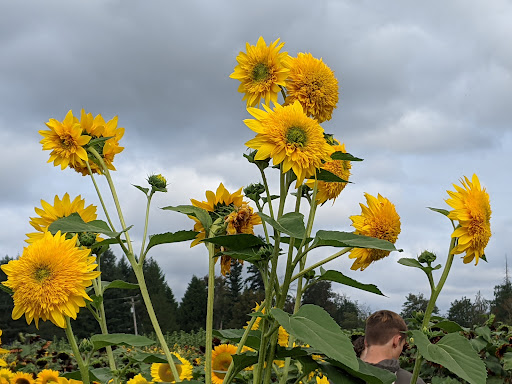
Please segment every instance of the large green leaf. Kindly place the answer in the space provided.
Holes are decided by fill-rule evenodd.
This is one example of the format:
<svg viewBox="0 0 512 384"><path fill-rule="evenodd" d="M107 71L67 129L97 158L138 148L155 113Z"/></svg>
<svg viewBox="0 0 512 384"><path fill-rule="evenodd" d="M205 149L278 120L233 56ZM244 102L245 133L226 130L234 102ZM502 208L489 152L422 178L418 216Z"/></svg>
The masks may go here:
<svg viewBox="0 0 512 384"><path fill-rule="evenodd" d="M363 161L363 159L355 157L349 153L346 153L339 151L332 153L331 158L333 160L339 160L358 161Z"/></svg>
<svg viewBox="0 0 512 384"><path fill-rule="evenodd" d="M483 337L487 342L491 342L491 331L489 327L487 326L480 326L482 327L478 327L475 329L475 333L479 336Z"/></svg>
<svg viewBox="0 0 512 384"><path fill-rule="evenodd" d="M113 232L110 228L106 222L99 220L95 220L87 223L83 221L79 214L75 212L66 217L61 218L53 222L47 229L54 235L59 230L64 233L78 233L85 232L100 233L108 236L112 238L118 237L122 232Z"/></svg>
<svg viewBox="0 0 512 384"><path fill-rule="evenodd" d="M138 284L130 283L120 280L115 280L111 282L106 281L102 281L103 292L104 291L112 288L123 289L138 289L139 285Z"/></svg>
<svg viewBox="0 0 512 384"><path fill-rule="evenodd" d="M319 230L316 234L312 247L326 246L341 247L351 247L375 249L390 251L395 251L397 250L391 242L371 237L355 234L351 232L345 232L333 231Z"/></svg>
<svg viewBox="0 0 512 384"><path fill-rule="evenodd" d="M325 280L335 282L362 290L380 295L385 296L375 285L371 284L367 284L361 283L345 275L340 272L333 270L329 270L324 272L319 276L318 280Z"/></svg>
<svg viewBox="0 0 512 384"><path fill-rule="evenodd" d="M349 181L341 178L335 174L326 170L326 169L321 168L317 171L316 175L316 179L319 181L330 182L337 182L352 183Z"/></svg>
<svg viewBox="0 0 512 384"><path fill-rule="evenodd" d="M199 232L182 230L183 231L178 231L173 233L171 232L160 234L151 235L149 239L149 244L148 242L147 251L154 246L161 244L163 244L193 240Z"/></svg>
<svg viewBox="0 0 512 384"><path fill-rule="evenodd" d="M463 331L463 329L460 325L453 321L447 320L443 320L433 325L433 328L439 328L449 333Z"/></svg>
<svg viewBox="0 0 512 384"><path fill-rule="evenodd" d="M305 236L305 232L304 217L301 213L295 212L291 212L284 215L280 217L277 221L273 219L269 216L260 212L258 212L261 219L279 231L287 234L292 237L296 238L301 239Z"/></svg>
<svg viewBox="0 0 512 384"><path fill-rule="evenodd" d="M242 337L246 329L226 329L224 330L213 330L213 335L221 339L225 339L235 343L238 343ZM261 336L261 331L257 330L251 330L246 341L245 345L254 349L259 349Z"/></svg>
<svg viewBox="0 0 512 384"><path fill-rule="evenodd" d="M289 333L310 346L320 351L331 358L341 362L352 369L358 369L358 364L357 359L350 339L343 333L338 325L324 309L315 305L308 304L301 306L297 313L290 315L278 308L272 308L271 314Z"/></svg>
<svg viewBox="0 0 512 384"><path fill-rule="evenodd" d="M359 359L357 359L358 364L357 369L354 369L345 365L338 361L328 360L326 361L331 364L330 368L328 364L321 364L322 369L333 383L362 383L353 379L358 378L364 381L364 383L371 384L392 384L396 379L396 375L384 369L378 368ZM330 377L334 377L333 366L340 368L350 376L337 376L338 378L336 382Z"/></svg>
<svg viewBox="0 0 512 384"><path fill-rule="evenodd" d="M179 212L188 215L196 217L201 223L207 234L212 224L212 220L208 212L201 208L190 205L180 205L178 206L169 206L161 208L164 210L169 210Z"/></svg>
<svg viewBox="0 0 512 384"><path fill-rule="evenodd" d="M117 333L119 334L97 335L93 335L90 339L93 344L95 350L108 346L114 345L118 345L133 346L138 347L147 346L155 344L155 341L143 336L129 334Z"/></svg>
<svg viewBox="0 0 512 384"><path fill-rule="evenodd" d="M234 370L233 375L237 374L244 369L253 365L257 363L258 361L258 356L256 352L245 352L247 353L240 354L236 354L232 355L234 366ZM225 373L224 371L220 371L218 372L226 374Z"/></svg>
<svg viewBox="0 0 512 384"><path fill-rule="evenodd" d="M485 365L467 339L457 333L450 333L441 338L436 344L432 344L423 332L415 330L411 331L416 345L420 353L425 359L443 366L471 384L485 384L487 375L486 369Z"/></svg>
<svg viewBox="0 0 512 384"><path fill-rule="evenodd" d="M251 263L255 263L264 259L263 255L259 253L257 248L249 248L240 250L232 251L222 251L221 254L226 255L236 259L243 260L247 261Z"/></svg>
<svg viewBox="0 0 512 384"><path fill-rule="evenodd" d="M217 245L226 247L231 250L238 251L257 246L261 246L265 244L260 238L254 235L250 234L243 234L228 235L218 236L203 239L204 242L209 242Z"/></svg>

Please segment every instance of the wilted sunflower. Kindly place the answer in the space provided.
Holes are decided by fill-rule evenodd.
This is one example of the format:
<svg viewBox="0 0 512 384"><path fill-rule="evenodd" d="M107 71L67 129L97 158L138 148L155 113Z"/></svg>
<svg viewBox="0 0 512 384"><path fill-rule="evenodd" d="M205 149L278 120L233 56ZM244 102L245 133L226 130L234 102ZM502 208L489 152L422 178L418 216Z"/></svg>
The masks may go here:
<svg viewBox="0 0 512 384"><path fill-rule="evenodd" d="M85 201L80 195L74 198L75 199L71 202L68 192L62 197L62 201L57 195L54 198L54 202L53 206L41 199L41 204L42 208L35 208L35 212L40 216L30 218L30 224L39 232L30 233L26 234L28 239L24 240L28 243L32 243L42 238L47 231L49 226L55 221L61 218L66 217L74 213L78 213L84 222L89 222L97 219L96 206L90 205L85 208Z"/></svg>
<svg viewBox="0 0 512 384"><path fill-rule="evenodd" d="M86 113L82 108L80 123L84 133L89 135L93 139L111 137L108 140L97 143L94 147L102 157L108 169L112 170L116 170L113 164L114 158L115 155L123 151L124 147L120 147L119 143L125 132L125 128L117 128L118 120L117 116L107 122L103 118L99 113L94 119L91 113ZM89 174L89 172L85 163L81 164L77 164L70 166L76 171L85 176ZM91 155L89 158L89 165L93 173L103 174L100 168L95 162L95 158Z"/></svg>
<svg viewBox="0 0 512 384"><path fill-rule="evenodd" d="M33 378L32 374L26 373L25 372L17 371L12 377L9 382L12 384L34 384L35 382L34 378Z"/></svg>
<svg viewBox="0 0 512 384"><path fill-rule="evenodd" d="M446 200L447 204L454 208L449 214L448 217L459 222L459 226L455 230L450 237L457 238L457 244L450 253L455 254L466 253L463 259L463 263L468 263L475 259L475 265L477 265L480 257L484 256L484 251L491 236L490 224L491 210L489 196L485 189L482 189L477 175L473 174L471 182L466 176L460 181L463 187L453 184L456 191L447 191L451 198Z"/></svg>
<svg viewBox="0 0 512 384"><path fill-rule="evenodd" d="M45 369L38 373L35 383L36 384L58 383L59 383L61 378L59 376L59 372L54 370L49 369Z"/></svg>
<svg viewBox="0 0 512 384"><path fill-rule="evenodd" d="M317 121L306 116L300 103L296 100L294 103L284 107L276 104L274 111L264 105L265 111L254 108L248 108L248 112L257 119L247 119L243 121L249 128L258 134L255 138L246 142L247 146L257 150L254 160L264 160L272 157L274 166L282 163L283 173L291 169L297 177L297 186L301 185L305 178L313 176L322 163L331 160L330 156L334 151L333 147L327 143L324 137L324 131Z"/></svg>
<svg viewBox="0 0 512 384"><path fill-rule="evenodd" d="M328 200L335 200L346 186L347 182L334 182L318 181L318 189L316 199L319 204L323 204ZM344 180L348 181L350 174L351 165L350 161L344 160L331 160L331 161L324 163L321 168L326 170L334 174ZM332 146L336 152L341 152L346 153L345 146L346 145L343 144ZM305 183L311 188L314 187L315 180L309 180Z"/></svg>
<svg viewBox="0 0 512 384"><path fill-rule="evenodd" d="M40 318L44 321L49 320L61 328L66 328L66 321L65 316L75 319L80 307L85 307L85 300L91 300L85 290L100 273L94 270L97 266L95 262L96 258L90 255L90 249L80 249L76 247L77 235L68 240L59 231L53 237L50 232L46 232L43 238L25 247L22 256L17 260L12 260L7 264L2 265L1 269L7 274L7 280L1 283L13 290L14 308L12 312L12 317L15 321L24 314L29 325L33 319L37 327Z"/></svg>
<svg viewBox="0 0 512 384"><path fill-rule="evenodd" d="M383 197L379 194L377 198L365 193L368 207L360 203L362 214L355 216L350 216L356 234L368 236L389 241L394 244L397 239L401 229L400 218L396 211L395 207L388 199ZM356 259L351 267L352 270L363 270L373 262L381 259L389 255L390 251L374 249L355 248L351 250L349 257L352 259Z"/></svg>
<svg viewBox="0 0 512 384"><path fill-rule="evenodd" d="M259 37L256 47L246 42L246 53L240 52L236 59L238 63L230 77L241 82L237 92L245 93L243 100L247 100L247 106L256 106L263 97L265 105L269 105L271 101L277 102L277 95L280 91L280 86L285 86L289 71L287 62L289 57L287 52L279 52L285 43L279 43L279 38L267 47L263 37Z"/></svg>
<svg viewBox="0 0 512 384"><path fill-rule="evenodd" d="M54 162L55 166L60 165L62 170L69 166L85 166L85 161L89 160L87 153L83 146L87 144L91 140L90 136L84 134L83 129L77 118L73 116L71 109L61 123L55 119L51 119L46 124L49 130L40 130L39 133L44 137L40 142L43 146L43 150L51 150L49 162Z"/></svg>
<svg viewBox="0 0 512 384"><path fill-rule="evenodd" d="M140 374L138 374L131 379L127 381L127 384L151 384L154 383L149 381Z"/></svg>
<svg viewBox="0 0 512 384"><path fill-rule="evenodd" d="M151 367L151 372L152 378L154 382L161 382L172 383L176 382L172 372L168 363L153 363ZM172 356L173 355L178 358L181 364L175 364L176 366L177 372L181 381L186 380L190 380L193 376L192 372L193 368L192 364L187 360L182 357L176 352L172 352Z"/></svg>
<svg viewBox="0 0 512 384"><path fill-rule="evenodd" d="M297 58L290 58L290 73L286 83L287 94L286 103L292 103L297 100L302 104L304 111L308 116L312 116L320 122L331 119L332 113L338 102L338 82L333 72L321 59L317 59L309 53L299 53Z"/></svg>
<svg viewBox="0 0 512 384"><path fill-rule="evenodd" d="M212 352L212 384L222 384L223 380L232 361L232 355L236 354L237 348L235 345L229 344L222 344L215 347Z"/></svg>

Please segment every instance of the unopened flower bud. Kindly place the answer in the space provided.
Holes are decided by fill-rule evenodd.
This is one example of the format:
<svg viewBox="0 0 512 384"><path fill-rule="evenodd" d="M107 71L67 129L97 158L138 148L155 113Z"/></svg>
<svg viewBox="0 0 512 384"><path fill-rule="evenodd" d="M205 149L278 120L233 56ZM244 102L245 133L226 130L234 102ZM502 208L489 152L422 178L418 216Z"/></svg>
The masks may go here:
<svg viewBox="0 0 512 384"><path fill-rule="evenodd" d="M80 352L85 353L92 351L94 348L94 346L92 342L88 339L84 338L80 343L78 347Z"/></svg>
<svg viewBox="0 0 512 384"><path fill-rule="evenodd" d="M256 202L257 201L259 201L260 197L261 194L265 192L265 188L261 183L257 183L255 184L251 184L245 188L244 189L243 191L245 196Z"/></svg>
<svg viewBox="0 0 512 384"><path fill-rule="evenodd" d="M80 245L87 247L89 247L95 243L96 241L97 234L95 233L87 232L83 232L78 234L78 239L80 243Z"/></svg>
<svg viewBox="0 0 512 384"><path fill-rule="evenodd" d="M257 165L260 170L263 170L269 166L270 158L268 158L264 160L255 160L255 156L257 152L256 150L254 151L252 151L249 155L245 154L242 155L251 163L253 163Z"/></svg>
<svg viewBox="0 0 512 384"><path fill-rule="evenodd" d="M436 256L434 253L427 251L423 251L418 257L418 261L421 263L425 263L430 264L436 260Z"/></svg>
<svg viewBox="0 0 512 384"><path fill-rule="evenodd" d="M226 231L227 223L226 224L223 217L220 217L215 220L210 228L210 233L214 236L218 236L225 235Z"/></svg>
<svg viewBox="0 0 512 384"><path fill-rule="evenodd" d="M162 191L166 191L167 182L165 178L160 174L156 174L158 175L151 175L148 179L148 183L156 190Z"/></svg>

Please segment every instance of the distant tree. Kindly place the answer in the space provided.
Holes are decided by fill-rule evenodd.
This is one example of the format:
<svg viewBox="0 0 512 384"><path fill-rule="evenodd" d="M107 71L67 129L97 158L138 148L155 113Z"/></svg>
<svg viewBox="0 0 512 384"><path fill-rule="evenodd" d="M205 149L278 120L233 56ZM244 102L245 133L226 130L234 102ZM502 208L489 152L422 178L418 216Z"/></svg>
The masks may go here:
<svg viewBox="0 0 512 384"><path fill-rule="evenodd" d="M231 262L231 268L229 273L227 276L227 286L229 290L229 297L232 302L237 301L240 295L242 294L244 282L243 283L242 275L243 265L236 260L232 259Z"/></svg>
<svg viewBox="0 0 512 384"><path fill-rule="evenodd" d="M263 279L259 270L257 266L253 264L250 264L247 269L247 278L245 279L245 283L246 289L250 290L254 292L260 291L264 291L265 289Z"/></svg>
<svg viewBox="0 0 512 384"><path fill-rule="evenodd" d="M473 304L472 305L471 300L464 296L459 300L454 300L451 305L448 311L447 317L449 320L454 321L460 325L464 327L470 327L474 324L475 318L475 312Z"/></svg>
<svg viewBox="0 0 512 384"><path fill-rule="evenodd" d="M400 315L405 319L412 318L415 312L424 311L426 310L428 304L428 300L421 292L416 295L410 293L406 296L406 300L402 306L402 311ZM440 312L436 304L433 310L433 314L437 314Z"/></svg>
<svg viewBox="0 0 512 384"><path fill-rule="evenodd" d="M494 287L494 299L491 303L491 312L496 316L496 320L508 324L512 324L512 284L508 278L508 273L503 283Z"/></svg>
<svg viewBox="0 0 512 384"><path fill-rule="evenodd" d="M346 329L350 329L363 328L365 323L365 319L361 316L362 312L359 308L357 302L351 301L347 295L334 293L333 302L336 309L333 318L342 328Z"/></svg>
<svg viewBox="0 0 512 384"><path fill-rule="evenodd" d="M474 314L475 312L474 324L481 324L487 319L490 312L490 301L486 299L482 296L480 291L478 291L475 297L473 304Z"/></svg>
<svg viewBox="0 0 512 384"><path fill-rule="evenodd" d="M207 287L203 279L198 278L194 275L189 284L178 309L178 322L180 329L181 329L187 332L193 330L197 330L201 328L205 329L207 302Z"/></svg>
<svg viewBox="0 0 512 384"><path fill-rule="evenodd" d="M222 276L215 276L214 299L214 311L213 327L216 329L221 329L226 328L226 324L231 320L232 310L232 305L231 294L230 290L228 286L228 282L226 278ZM203 280L206 287L207 287L208 283L208 276L205 276ZM208 287L205 291L208 292ZM205 326L203 324L203 329Z"/></svg>
<svg viewBox="0 0 512 384"><path fill-rule="evenodd" d="M314 304L324 308L333 318L336 311L336 307L333 301L334 295L335 295L331 288L331 282L326 280L319 280L309 287L305 291L302 298L302 304Z"/></svg>
<svg viewBox="0 0 512 384"><path fill-rule="evenodd" d="M240 295L238 300L233 304L232 311L232 317L230 321L226 326L226 328L241 328L251 319L249 315L256 306L264 300L264 291L253 291L246 288L243 293Z"/></svg>

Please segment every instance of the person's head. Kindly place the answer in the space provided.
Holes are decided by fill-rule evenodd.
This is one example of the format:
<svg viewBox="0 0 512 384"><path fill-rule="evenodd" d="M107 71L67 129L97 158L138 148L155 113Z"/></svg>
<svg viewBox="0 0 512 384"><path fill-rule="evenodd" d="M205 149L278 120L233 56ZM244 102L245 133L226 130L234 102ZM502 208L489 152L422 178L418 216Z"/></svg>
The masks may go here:
<svg viewBox="0 0 512 384"><path fill-rule="evenodd" d="M407 326L404 320L396 313L388 310L381 310L370 315L366 321L365 336L365 343L368 348L375 346L388 346L393 358L398 358L406 341L406 336Z"/></svg>

